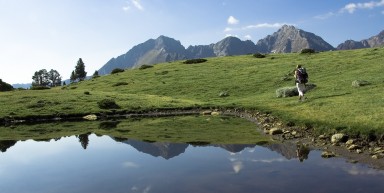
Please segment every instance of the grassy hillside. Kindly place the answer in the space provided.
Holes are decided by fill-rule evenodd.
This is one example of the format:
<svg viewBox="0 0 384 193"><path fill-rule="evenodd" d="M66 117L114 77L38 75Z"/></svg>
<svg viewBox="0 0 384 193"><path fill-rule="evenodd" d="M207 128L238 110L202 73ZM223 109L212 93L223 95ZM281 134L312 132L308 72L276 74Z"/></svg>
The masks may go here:
<svg viewBox="0 0 384 193"><path fill-rule="evenodd" d="M91 113L102 112L97 103L103 99L114 99L122 110L140 110L176 107L204 107L237 108L270 112L286 122L292 122L327 130L345 130L349 132L376 133L384 133L384 75L384 49L380 48L345 51L335 51L306 55L296 53L288 54L271 54L264 58L256 58L251 55L208 58L208 62L197 64L184 64L180 61L155 65L153 68L129 70L122 73L108 75L61 88L39 91L25 90L27 91L0 92L0 117L16 116L64 114ZM298 102L297 97L283 98L277 98L275 92L278 88L295 85L291 74L297 64L305 65L311 82L318 86L305 95L309 98L304 102ZM371 85L356 88L351 86L354 80L367 80ZM218 95L225 91L229 96L223 98Z"/></svg>

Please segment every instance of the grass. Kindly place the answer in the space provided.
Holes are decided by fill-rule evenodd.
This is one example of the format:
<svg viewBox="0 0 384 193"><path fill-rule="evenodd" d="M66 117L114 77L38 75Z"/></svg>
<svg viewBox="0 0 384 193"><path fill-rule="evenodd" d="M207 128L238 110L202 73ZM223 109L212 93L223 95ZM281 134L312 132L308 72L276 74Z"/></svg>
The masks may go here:
<svg viewBox="0 0 384 193"><path fill-rule="evenodd" d="M177 117L153 118L117 120L103 121L105 122L97 121L71 122L51 123L31 125L15 125L11 127L0 127L1 131L0 142L10 140L25 140L29 139L42 140L58 139L64 136L81 135L81 134L94 133L98 135L107 135L115 138L124 139L135 139L147 141L183 143L220 144L263 144L270 141L260 133L256 128L255 124L236 117L218 116L179 116Z"/></svg>
<svg viewBox="0 0 384 193"><path fill-rule="evenodd" d="M269 112L286 122L294 122L299 125L305 125L328 132L339 131L366 134L371 133L384 134L384 99L383 95L384 87L384 78L382 74L384 70L384 48L374 48L345 51L334 51L311 54L271 54L263 58L256 58L250 55L209 58L204 63L192 64L185 64L181 61L159 64L152 68L128 70L123 72L104 76L59 88L55 88L48 90L32 90L5 92L0 92L0 117L4 118L10 116L19 117L35 115L94 113L107 111L98 107L98 102L105 99L113 99L122 110L143 110L167 108L201 107L224 108L236 108ZM309 82L318 86L306 94L309 100L299 103L296 97L284 98L276 98L276 89L293 86L295 82L290 74L298 63L303 65L309 74ZM356 80L367 81L371 84L361 87L353 87L352 82ZM226 92L226 97L219 96L222 92Z"/></svg>

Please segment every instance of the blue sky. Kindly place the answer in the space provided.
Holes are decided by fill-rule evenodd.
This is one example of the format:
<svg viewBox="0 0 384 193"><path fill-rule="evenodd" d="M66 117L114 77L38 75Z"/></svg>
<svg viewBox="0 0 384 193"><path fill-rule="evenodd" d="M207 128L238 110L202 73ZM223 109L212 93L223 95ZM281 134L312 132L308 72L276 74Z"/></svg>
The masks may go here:
<svg viewBox="0 0 384 193"><path fill-rule="evenodd" d="M217 42L230 35L235 36L243 40L250 39L255 43L259 40L275 32L284 24L293 25L298 28L318 35L335 47L346 40L351 39L359 41L377 34L384 29L384 0L0 0L0 79L8 83L31 83L34 72L43 69L55 69L62 75L63 79L68 79L79 58L83 59L89 76L100 68L111 58L125 53L134 46L150 39L156 39L160 34L179 40L186 48L190 45L205 45Z"/></svg>

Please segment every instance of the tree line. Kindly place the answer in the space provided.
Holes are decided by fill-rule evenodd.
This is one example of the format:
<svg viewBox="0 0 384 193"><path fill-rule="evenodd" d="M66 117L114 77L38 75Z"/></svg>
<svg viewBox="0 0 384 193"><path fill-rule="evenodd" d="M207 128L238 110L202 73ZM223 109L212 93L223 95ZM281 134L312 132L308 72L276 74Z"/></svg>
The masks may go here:
<svg viewBox="0 0 384 193"><path fill-rule="evenodd" d="M32 81L33 80L31 89L47 89L51 87L61 86L66 84L65 81L62 81L62 77L58 71L53 69L49 70L49 71L45 69L41 69L41 70L36 71L32 77ZM70 83L78 82L82 81L86 79L87 72L85 70L85 65L82 59L83 58L79 58L74 70L71 72L70 79ZM0 91L10 91L14 89L13 86L5 82L3 82L0 78ZM95 78L99 77L98 71L96 70L92 77Z"/></svg>
<svg viewBox="0 0 384 193"><path fill-rule="evenodd" d="M45 68L35 72L33 76L32 77L33 81L32 83L32 87L50 87L61 86L62 84L62 78L60 74L57 70L52 69L48 72ZM70 80L71 84L72 82L83 81L86 77L87 73L85 70L85 65L81 58L80 57L75 68L72 72L70 76ZM65 85L65 82L63 82L63 85Z"/></svg>

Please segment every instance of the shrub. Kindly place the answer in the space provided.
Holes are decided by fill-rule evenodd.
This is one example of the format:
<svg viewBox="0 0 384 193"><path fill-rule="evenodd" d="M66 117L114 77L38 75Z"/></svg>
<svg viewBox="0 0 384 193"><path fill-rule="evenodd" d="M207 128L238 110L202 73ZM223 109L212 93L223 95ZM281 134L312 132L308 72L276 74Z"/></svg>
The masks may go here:
<svg viewBox="0 0 384 193"><path fill-rule="evenodd" d="M50 89L50 87L44 86L33 86L29 89L34 90L43 90Z"/></svg>
<svg viewBox="0 0 384 193"><path fill-rule="evenodd" d="M314 49L306 48L307 49L302 49L301 52L301 54L309 54L316 53Z"/></svg>
<svg viewBox="0 0 384 193"><path fill-rule="evenodd" d="M104 109L118 109L121 107L112 99L104 99L98 102L97 103L99 107L99 108Z"/></svg>
<svg viewBox="0 0 384 193"><path fill-rule="evenodd" d="M111 74L116 74L117 73L124 72L124 69L116 68L112 70Z"/></svg>
<svg viewBox="0 0 384 193"><path fill-rule="evenodd" d="M126 82L118 82L112 85L113 86L115 87L116 86L128 85L128 83Z"/></svg>
<svg viewBox="0 0 384 193"><path fill-rule="evenodd" d="M185 64L192 64L203 63L207 61L207 59L203 59L199 58L200 59L190 59L183 62Z"/></svg>
<svg viewBox="0 0 384 193"><path fill-rule="evenodd" d="M256 58L263 58L267 57L263 54L259 53L256 53L252 55Z"/></svg>
<svg viewBox="0 0 384 193"><path fill-rule="evenodd" d="M152 68L154 66L145 64L143 65L142 65L138 68L141 70L149 68Z"/></svg>

